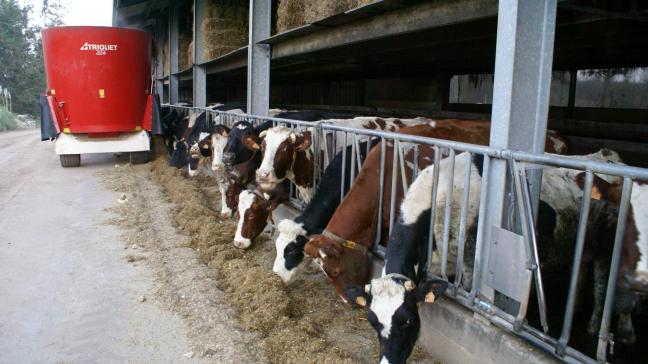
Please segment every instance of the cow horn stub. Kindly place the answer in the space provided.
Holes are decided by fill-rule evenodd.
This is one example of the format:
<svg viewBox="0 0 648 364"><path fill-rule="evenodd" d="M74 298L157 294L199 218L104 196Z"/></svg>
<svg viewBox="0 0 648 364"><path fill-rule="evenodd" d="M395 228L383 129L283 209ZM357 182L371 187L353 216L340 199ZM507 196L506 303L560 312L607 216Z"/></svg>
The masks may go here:
<svg viewBox="0 0 648 364"><path fill-rule="evenodd" d="M264 130L260 132L259 136L260 138L264 138L266 136L267 132L267 130Z"/></svg>
<svg viewBox="0 0 648 364"><path fill-rule="evenodd" d="M416 286L414 282L408 280L404 282L404 286L406 290L408 292L413 290Z"/></svg>
<svg viewBox="0 0 648 364"><path fill-rule="evenodd" d="M434 303L435 301L435 296L433 292L428 292L425 296L424 301L427 303Z"/></svg>
<svg viewBox="0 0 648 364"><path fill-rule="evenodd" d="M371 284L366 284L364 287L364 289L365 293L370 294L371 290Z"/></svg>

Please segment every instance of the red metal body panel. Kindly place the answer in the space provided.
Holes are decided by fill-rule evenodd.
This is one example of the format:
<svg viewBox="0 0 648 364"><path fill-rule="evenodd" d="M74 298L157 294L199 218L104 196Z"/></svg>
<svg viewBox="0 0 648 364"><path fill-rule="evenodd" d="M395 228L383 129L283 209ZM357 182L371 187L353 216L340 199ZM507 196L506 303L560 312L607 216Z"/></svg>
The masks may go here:
<svg viewBox="0 0 648 364"><path fill-rule="evenodd" d="M44 58L47 82L47 94L53 98L51 103L59 130L74 133L111 133L141 130L147 114L147 107L150 90L150 47L151 40L148 33L133 29L106 27L72 26L45 29L42 34ZM147 125L150 129L150 120Z"/></svg>

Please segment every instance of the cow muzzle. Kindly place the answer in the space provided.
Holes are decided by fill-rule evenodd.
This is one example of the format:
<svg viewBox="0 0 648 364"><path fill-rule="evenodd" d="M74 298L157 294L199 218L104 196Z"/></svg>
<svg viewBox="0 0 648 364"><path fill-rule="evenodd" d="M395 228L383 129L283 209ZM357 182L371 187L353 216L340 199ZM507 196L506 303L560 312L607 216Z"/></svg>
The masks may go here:
<svg viewBox="0 0 648 364"><path fill-rule="evenodd" d="M622 277L621 285L628 290L636 292L642 294L648 294L648 272L632 272L630 273L624 273Z"/></svg>
<svg viewBox="0 0 648 364"><path fill-rule="evenodd" d="M224 164L229 168L231 168L235 159L235 155L234 153L226 152L227 153L223 153L222 159Z"/></svg>

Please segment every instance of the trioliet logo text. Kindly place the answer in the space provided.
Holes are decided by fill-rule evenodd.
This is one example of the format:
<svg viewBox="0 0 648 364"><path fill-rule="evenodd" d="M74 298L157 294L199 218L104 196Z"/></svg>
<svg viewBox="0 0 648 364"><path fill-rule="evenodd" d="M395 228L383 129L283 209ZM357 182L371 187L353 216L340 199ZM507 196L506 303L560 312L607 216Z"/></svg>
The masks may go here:
<svg viewBox="0 0 648 364"><path fill-rule="evenodd" d="M107 51L117 51L117 45L115 44L91 44L87 42L85 42L83 46L79 49L82 51L86 51L91 50L96 51L96 55L105 55Z"/></svg>

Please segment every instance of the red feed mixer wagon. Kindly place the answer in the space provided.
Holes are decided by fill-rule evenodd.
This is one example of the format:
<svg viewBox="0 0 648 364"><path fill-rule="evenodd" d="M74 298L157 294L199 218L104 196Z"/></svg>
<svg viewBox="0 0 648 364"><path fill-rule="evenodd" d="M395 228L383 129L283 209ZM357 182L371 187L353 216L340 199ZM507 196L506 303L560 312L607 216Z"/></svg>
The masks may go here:
<svg viewBox="0 0 648 364"><path fill-rule="evenodd" d="M41 132L43 140L55 140L55 151L60 157L61 165L65 167L80 166L80 154L130 152L131 164L149 161L151 134L153 128L154 108L157 103L152 94L150 57L151 51L151 39L148 33L139 30L109 27L72 26L45 29L42 34L47 87L46 95L41 97Z"/></svg>

